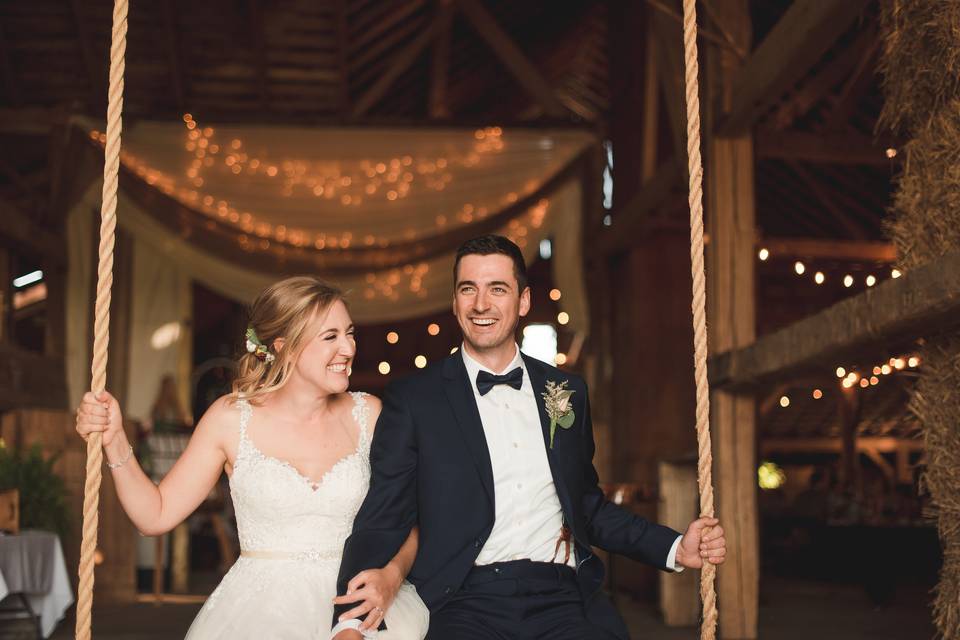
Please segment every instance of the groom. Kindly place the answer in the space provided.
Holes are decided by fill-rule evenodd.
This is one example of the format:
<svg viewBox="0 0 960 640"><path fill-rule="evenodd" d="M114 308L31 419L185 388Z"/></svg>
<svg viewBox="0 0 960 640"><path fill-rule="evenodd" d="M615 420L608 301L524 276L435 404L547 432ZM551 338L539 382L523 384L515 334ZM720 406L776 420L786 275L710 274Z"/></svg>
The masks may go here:
<svg viewBox="0 0 960 640"><path fill-rule="evenodd" d="M343 595L349 580L362 570L386 565L404 542L413 526L419 524L419 551L409 577L431 612L429 640L628 639L624 622L601 590L605 568L591 547L599 547L672 572L722 562L726 553L723 532L716 519L697 519L681 534L623 510L604 499L592 461L594 446L587 389L583 379L521 354L514 338L518 322L531 308L525 265L520 249L507 238L491 235L470 240L459 248L456 259L453 310L463 332L462 349L419 374L388 385L371 449L371 486L345 545L337 591ZM336 623L335 640L361 639L358 619ZM336 616L351 608L340 604Z"/></svg>

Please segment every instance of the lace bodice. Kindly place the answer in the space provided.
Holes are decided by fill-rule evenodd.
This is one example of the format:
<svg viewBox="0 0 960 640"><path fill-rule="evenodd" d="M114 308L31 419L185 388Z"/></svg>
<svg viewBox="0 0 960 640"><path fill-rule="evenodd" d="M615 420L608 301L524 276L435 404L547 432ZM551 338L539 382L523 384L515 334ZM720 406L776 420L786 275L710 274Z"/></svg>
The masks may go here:
<svg viewBox="0 0 960 640"><path fill-rule="evenodd" d="M264 454L247 435L247 429L253 409L247 401L239 401L240 417L240 434L238 450L230 481L231 496L234 504L242 551L290 554L309 560L339 560L356 514L367 492L370 476L367 394L351 391L354 402L352 414L359 427L358 445L355 451L342 458L315 484L289 463Z"/></svg>

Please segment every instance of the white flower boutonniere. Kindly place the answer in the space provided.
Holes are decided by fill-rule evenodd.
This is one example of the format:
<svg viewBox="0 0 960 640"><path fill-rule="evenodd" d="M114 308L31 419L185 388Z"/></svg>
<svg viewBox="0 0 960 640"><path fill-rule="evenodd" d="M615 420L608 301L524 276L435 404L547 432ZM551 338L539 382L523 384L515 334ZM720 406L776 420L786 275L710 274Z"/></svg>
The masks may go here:
<svg viewBox="0 0 960 640"><path fill-rule="evenodd" d="M571 397L575 391L567 389L568 381L559 382L547 381L546 390L542 393L545 403L545 409L550 420L550 449L554 447L554 435L558 426L564 429L569 429L575 421L575 414L572 406Z"/></svg>

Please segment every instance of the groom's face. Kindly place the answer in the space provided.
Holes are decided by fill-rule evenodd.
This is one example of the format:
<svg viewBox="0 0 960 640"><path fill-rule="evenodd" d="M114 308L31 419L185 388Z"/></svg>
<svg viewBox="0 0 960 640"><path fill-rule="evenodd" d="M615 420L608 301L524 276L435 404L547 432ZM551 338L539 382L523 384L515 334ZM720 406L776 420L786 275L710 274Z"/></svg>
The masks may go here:
<svg viewBox="0 0 960 640"><path fill-rule="evenodd" d="M466 343L477 351L492 350L514 341L516 328L520 318L528 313L530 306L530 292L528 287L520 290L515 274L513 262L510 257L501 254L481 255L471 254L463 257L459 264L456 281L453 310L460 326Z"/></svg>

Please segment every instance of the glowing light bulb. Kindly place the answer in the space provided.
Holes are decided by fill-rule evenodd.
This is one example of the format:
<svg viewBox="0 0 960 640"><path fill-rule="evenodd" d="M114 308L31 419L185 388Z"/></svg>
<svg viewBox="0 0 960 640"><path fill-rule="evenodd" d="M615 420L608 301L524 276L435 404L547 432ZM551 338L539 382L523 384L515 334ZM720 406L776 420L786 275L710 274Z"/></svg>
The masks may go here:
<svg viewBox="0 0 960 640"><path fill-rule="evenodd" d="M781 407L786 408L790 405L790 400L788 396L784 395L782 397L781 395L779 402Z"/></svg>
<svg viewBox="0 0 960 640"><path fill-rule="evenodd" d="M421 355L417 355L414 360L415 367L422 369L427 366L427 360L425 356Z"/></svg>
<svg viewBox="0 0 960 640"><path fill-rule="evenodd" d="M567 361L567 356L563 353L557 353L554 359L556 365L560 366L564 365Z"/></svg>
<svg viewBox="0 0 960 640"><path fill-rule="evenodd" d="M557 316L557 321L560 325L564 325L568 324L570 318L568 312L560 312Z"/></svg>
<svg viewBox="0 0 960 640"><path fill-rule="evenodd" d="M871 275L868 275L865 280L867 286L870 287L874 286L875 283L876 285L876 280L875 276Z"/></svg>
<svg viewBox="0 0 960 640"><path fill-rule="evenodd" d="M399 337L398 333L394 331L389 331L386 336L386 339L389 344L395 344L399 341Z"/></svg>
<svg viewBox="0 0 960 640"><path fill-rule="evenodd" d="M389 374L391 369L390 364L385 361L381 361L378 365L378 370L380 374L385 375Z"/></svg>
<svg viewBox="0 0 960 640"><path fill-rule="evenodd" d="M837 367L836 372L837 377L839 378L843 378L846 374L846 370L842 367Z"/></svg>
<svg viewBox="0 0 960 640"><path fill-rule="evenodd" d="M758 258L762 261L766 261L769 257L770 254L768 249L766 248L761 248L758 253Z"/></svg>
<svg viewBox="0 0 960 640"><path fill-rule="evenodd" d="M794 267L795 271L798 275L802 275L805 271L806 267L805 266L802 262L798 261L796 261Z"/></svg>
<svg viewBox="0 0 960 640"><path fill-rule="evenodd" d="M822 390L818 389L814 389L812 393L812 397L817 400L821 399L823 397L823 393Z"/></svg>
<svg viewBox="0 0 960 640"><path fill-rule="evenodd" d="M815 282L819 285L822 284L825 280L825 275L821 272L817 271L814 277Z"/></svg>
<svg viewBox="0 0 960 640"><path fill-rule="evenodd" d="M895 279L901 277L902 273L899 269L895 268L894 267L891 271L891 277Z"/></svg>
<svg viewBox="0 0 960 640"><path fill-rule="evenodd" d="M850 275L849 274L844 276L843 282L844 286L848 288L852 286L854 282L854 278Z"/></svg>
<svg viewBox="0 0 960 640"><path fill-rule="evenodd" d="M430 323L427 328L428 335L434 336L438 335L440 331L439 325L435 323Z"/></svg>
<svg viewBox="0 0 960 640"><path fill-rule="evenodd" d="M555 288L549 292L549 296L551 300L556 301L560 299L562 295L560 290Z"/></svg>

